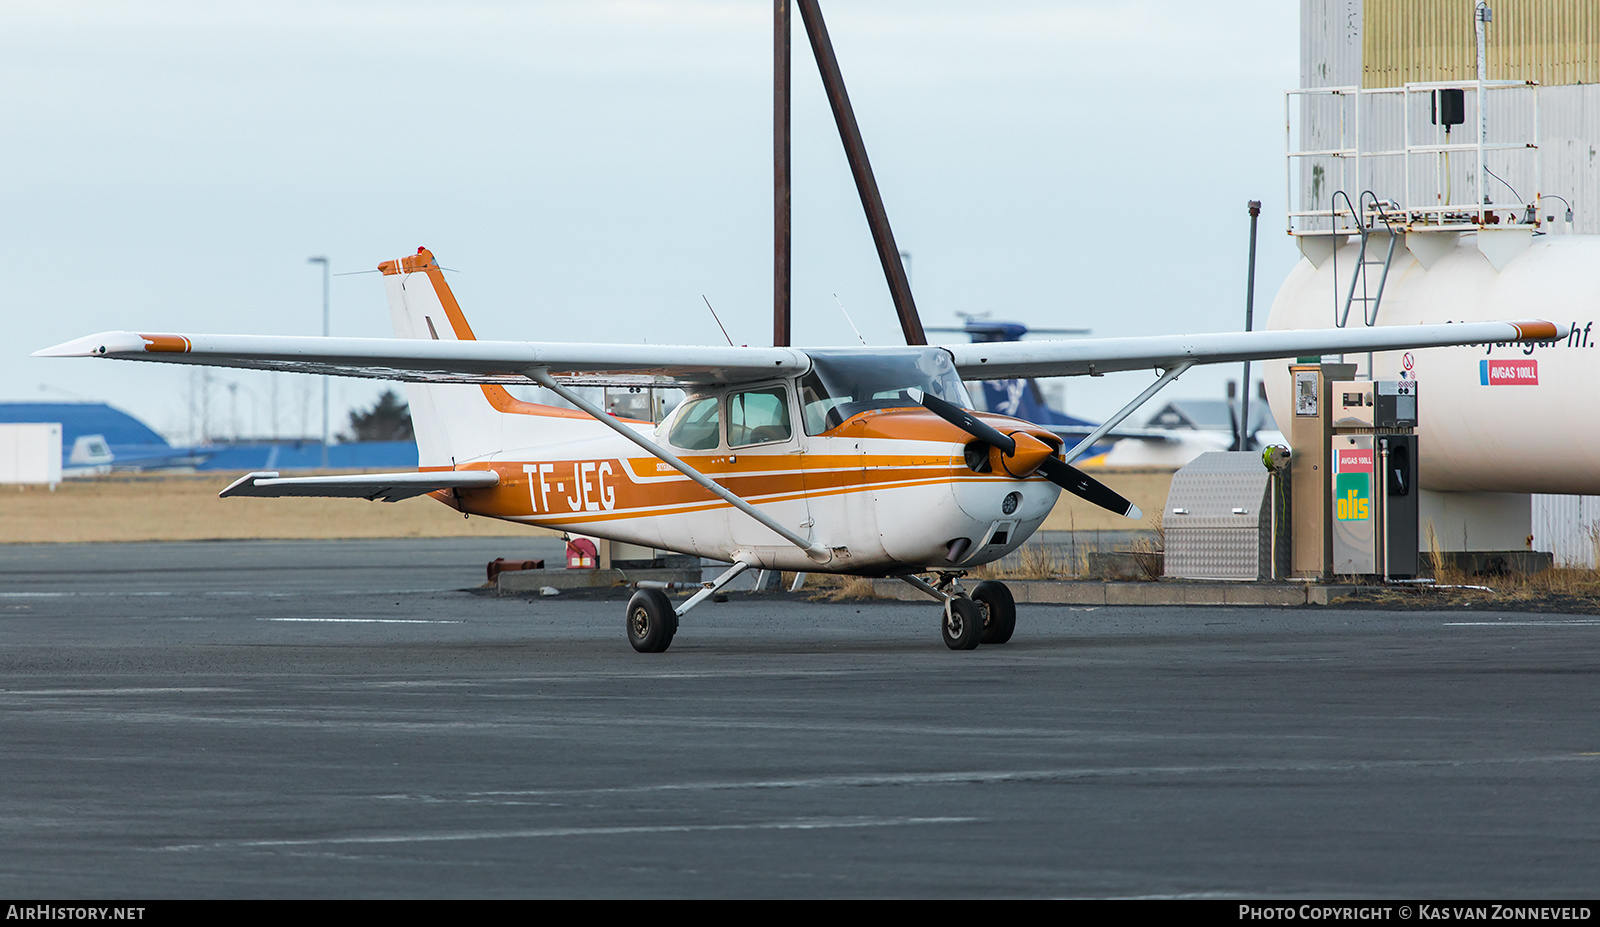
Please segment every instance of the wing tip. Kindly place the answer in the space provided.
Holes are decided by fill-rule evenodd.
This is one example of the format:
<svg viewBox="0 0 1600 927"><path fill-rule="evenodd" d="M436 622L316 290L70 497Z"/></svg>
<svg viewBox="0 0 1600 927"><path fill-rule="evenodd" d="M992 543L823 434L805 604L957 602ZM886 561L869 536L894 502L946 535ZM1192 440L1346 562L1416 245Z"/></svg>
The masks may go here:
<svg viewBox="0 0 1600 927"><path fill-rule="evenodd" d="M257 471L246 474L233 482L219 493L219 498L226 498L230 496L248 494L243 491L254 486L258 478L272 479L280 477L279 471Z"/></svg>
<svg viewBox="0 0 1600 927"><path fill-rule="evenodd" d="M29 356L38 357L82 357L109 356L141 351L145 349L146 339L135 333L122 331L110 331L87 336L35 351Z"/></svg>

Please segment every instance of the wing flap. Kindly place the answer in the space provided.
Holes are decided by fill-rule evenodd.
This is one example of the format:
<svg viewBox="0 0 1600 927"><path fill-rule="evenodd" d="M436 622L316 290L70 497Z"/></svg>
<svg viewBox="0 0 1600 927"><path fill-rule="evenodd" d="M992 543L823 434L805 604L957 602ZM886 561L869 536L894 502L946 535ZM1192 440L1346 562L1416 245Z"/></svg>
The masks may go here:
<svg viewBox="0 0 1600 927"><path fill-rule="evenodd" d="M218 496L363 498L372 501L394 502L443 489L485 488L499 484L498 474L493 471L474 470L467 471L407 472L312 477L282 478L277 471L252 472L242 477L222 491Z"/></svg>

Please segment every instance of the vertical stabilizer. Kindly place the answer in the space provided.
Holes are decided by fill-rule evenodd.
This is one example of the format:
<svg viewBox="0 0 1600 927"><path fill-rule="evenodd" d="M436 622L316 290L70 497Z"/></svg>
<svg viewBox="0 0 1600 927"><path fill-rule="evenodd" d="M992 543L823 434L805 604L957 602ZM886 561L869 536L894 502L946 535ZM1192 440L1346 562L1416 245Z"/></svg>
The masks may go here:
<svg viewBox="0 0 1600 927"><path fill-rule="evenodd" d="M421 468L449 467L486 459L503 451L528 448L600 432L599 426L583 412L518 400L500 385L436 384L406 384ZM432 253L420 247L416 254L380 263L396 335L401 338L468 341L477 340Z"/></svg>
<svg viewBox="0 0 1600 927"><path fill-rule="evenodd" d="M502 448L500 413L490 405L479 386L469 385L408 383L406 387L422 468L445 467L481 458ZM421 247L415 254L380 264L396 336L403 338L442 340L476 340L433 255Z"/></svg>

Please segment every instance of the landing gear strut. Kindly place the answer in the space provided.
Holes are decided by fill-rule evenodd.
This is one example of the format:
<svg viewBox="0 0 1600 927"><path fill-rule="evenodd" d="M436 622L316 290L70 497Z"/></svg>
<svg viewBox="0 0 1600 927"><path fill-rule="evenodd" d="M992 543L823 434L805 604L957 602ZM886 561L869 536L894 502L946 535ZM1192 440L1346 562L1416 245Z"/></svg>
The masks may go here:
<svg viewBox="0 0 1600 927"><path fill-rule="evenodd" d="M944 605L941 626L942 638L951 650L972 650L981 643L1002 644L1008 642L1014 632L1016 613L1014 598L1006 585L997 581L983 581L975 587L970 597L961 589L961 572L942 572L937 574L937 584L931 583L917 576L901 576L905 582L941 601Z"/></svg>

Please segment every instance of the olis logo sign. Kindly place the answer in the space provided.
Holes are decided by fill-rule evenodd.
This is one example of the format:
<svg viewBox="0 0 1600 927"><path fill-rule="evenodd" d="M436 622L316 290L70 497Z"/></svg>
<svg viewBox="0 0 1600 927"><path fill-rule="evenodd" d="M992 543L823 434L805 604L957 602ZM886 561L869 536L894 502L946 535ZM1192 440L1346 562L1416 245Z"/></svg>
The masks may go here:
<svg viewBox="0 0 1600 927"><path fill-rule="evenodd" d="M1336 519L1341 520L1364 520L1370 517L1370 475L1366 473L1341 473L1336 475L1335 483L1336 497Z"/></svg>
<svg viewBox="0 0 1600 927"><path fill-rule="evenodd" d="M1365 520L1371 517L1371 490L1374 462L1372 449L1364 448L1338 450L1334 483L1336 519L1342 521Z"/></svg>

